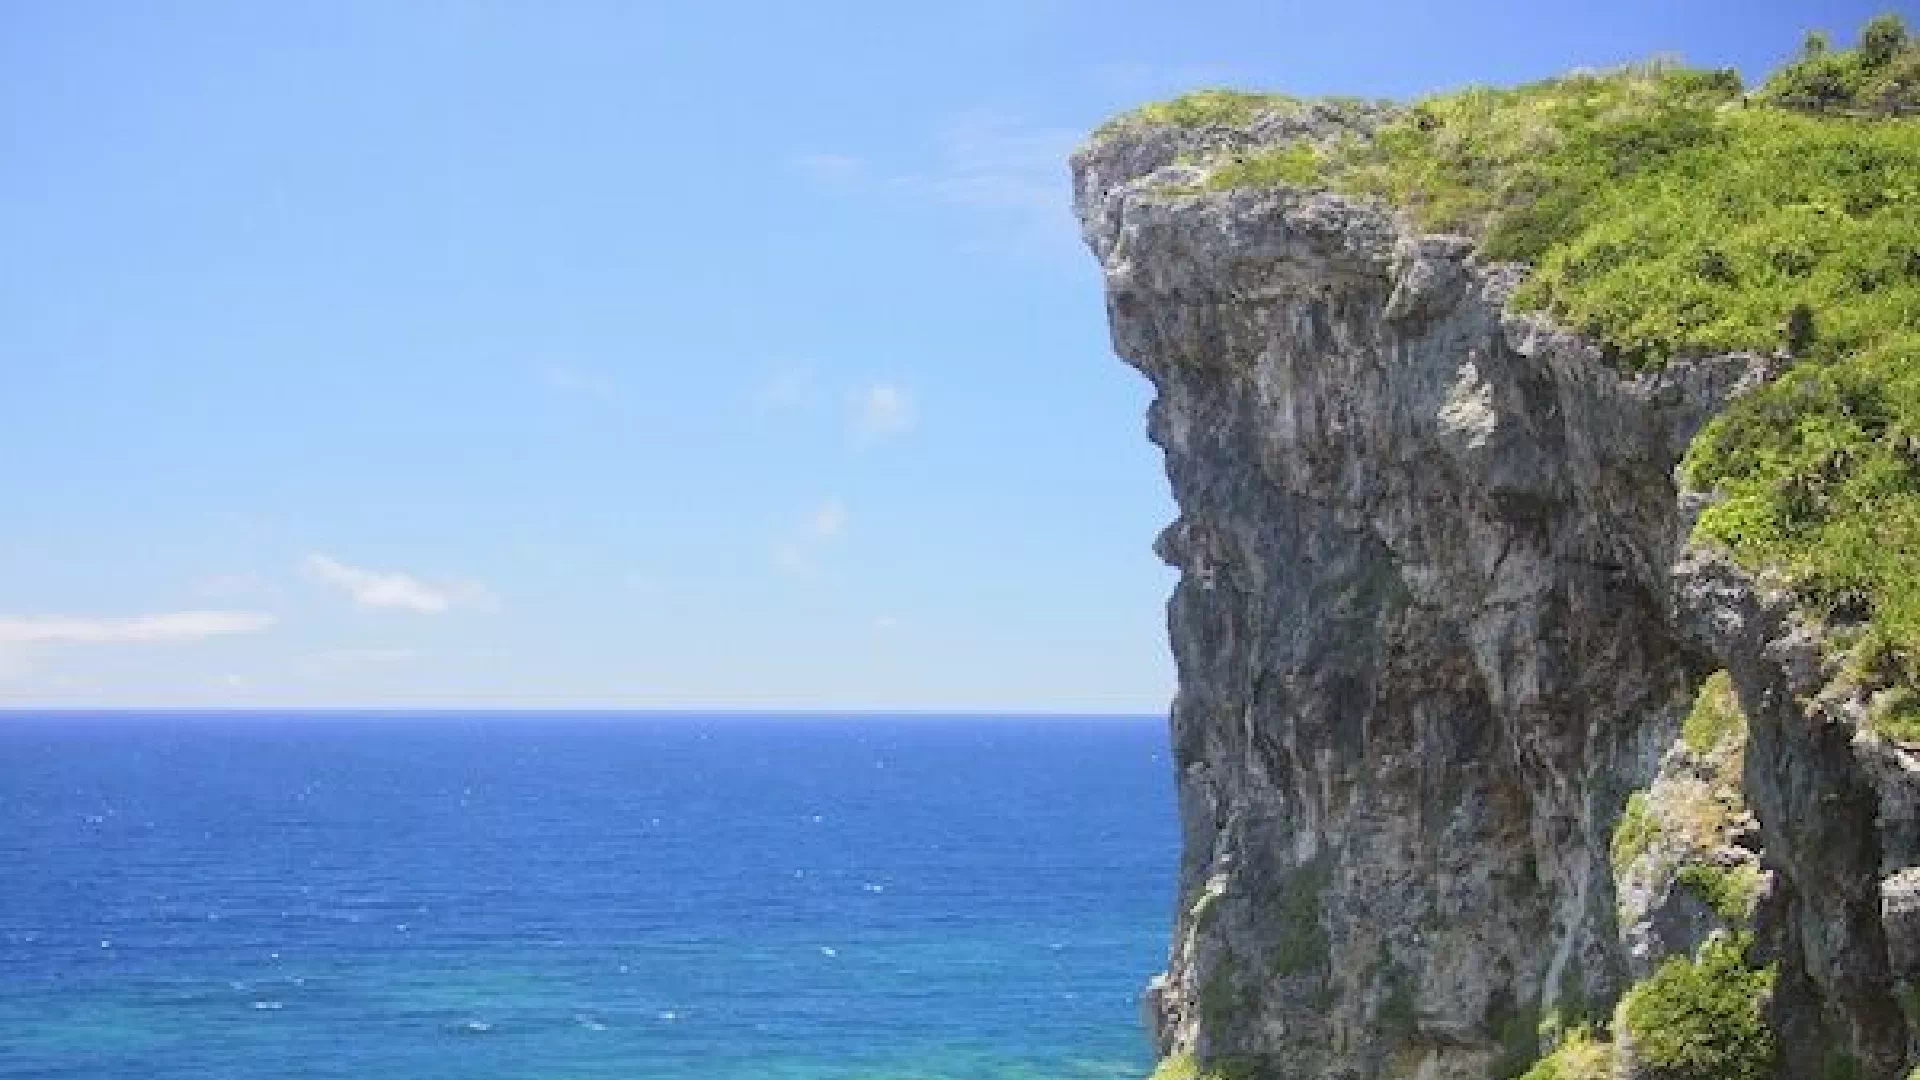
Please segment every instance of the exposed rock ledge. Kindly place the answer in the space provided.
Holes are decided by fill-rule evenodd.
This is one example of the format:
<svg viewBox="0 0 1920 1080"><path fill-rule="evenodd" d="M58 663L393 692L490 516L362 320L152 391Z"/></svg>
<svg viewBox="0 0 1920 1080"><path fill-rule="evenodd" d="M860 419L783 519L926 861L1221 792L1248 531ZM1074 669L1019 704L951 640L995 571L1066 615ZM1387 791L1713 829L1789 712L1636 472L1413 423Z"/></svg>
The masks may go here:
<svg viewBox="0 0 1920 1080"><path fill-rule="evenodd" d="M1676 489L1673 469L1695 431L1732 395L1768 374L1764 358L1729 354L1630 376L1610 368L1592 343L1504 305L1524 269L1482 262L1467 238L1421 235L1384 208L1288 187L1194 193L1204 169L1181 160L1281 139L1365 135L1380 113L1308 109L1233 128L1124 127L1095 139L1071 163L1082 232L1104 269L1115 351L1155 384L1147 434L1162 450L1179 513L1155 549L1182 573L1167 614L1180 683L1172 721L1184 850L1170 967L1148 990L1149 1019L1161 1050L1264 1077L1477 1079L1518 1074L1539 1054L1542 1017L1602 1016L1647 966L1705 931L1654 932L1644 898L1622 909L1608 847L1630 792L1651 785L1705 674L1729 668L1752 726L1744 782L1771 883L1758 908L1761 949L1781 967L1770 1015L1783 1047L1782 1076L1808 1077L1849 1056L1867 1077L1896 1077L1912 1061L1894 982L1920 970L1920 849L1912 758L1863 732L1850 702L1824 700L1815 639L1731 564L1686 547L1693 501Z"/></svg>

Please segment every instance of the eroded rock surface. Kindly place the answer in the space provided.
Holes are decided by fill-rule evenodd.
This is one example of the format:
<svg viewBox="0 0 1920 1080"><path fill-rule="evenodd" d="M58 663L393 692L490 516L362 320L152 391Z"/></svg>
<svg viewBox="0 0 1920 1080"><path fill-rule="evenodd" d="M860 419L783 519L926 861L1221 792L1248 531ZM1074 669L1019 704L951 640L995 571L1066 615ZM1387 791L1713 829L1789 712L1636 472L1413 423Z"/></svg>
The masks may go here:
<svg viewBox="0 0 1920 1080"><path fill-rule="evenodd" d="M1665 889L1623 910L1608 847L1629 795L1653 784L1703 676L1725 665L1756 715L1745 771L1776 883L1784 991L1809 1039L1845 1038L1871 1076L1891 1076L1906 1050L1881 923L1881 830L1911 827L1912 799L1899 761L1873 772L1850 750L1852 727L1789 732L1806 692L1785 674L1806 659L1781 650L1745 579L1679 576L1694 502L1675 489L1674 467L1699 425L1769 365L1744 354L1677 363L1656 374L1622 375L1588 341L1504 308L1523 270L1482 262L1466 238L1421 235L1385 208L1293 188L1205 192L1206 157L1278 138L1362 137L1376 116L1308 112L1239 129L1130 128L1103 134L1073 158L1077 213L1104 271L1114 348L1158 390L1147 420L1180 510L1155 547L1182 574L1167 613L1180 682L1172 720L1184 843L1178 920L1168 970L1147 993L1160 1050L1276 1077L1471 1079L1518 1074L1539 1055L1539 1021L1602 1018L1632 979L1720 924ZM1701 850L1727 864L1759 859L1749 822ZM1886 903L1914 909L1903 886Z"/></svg>

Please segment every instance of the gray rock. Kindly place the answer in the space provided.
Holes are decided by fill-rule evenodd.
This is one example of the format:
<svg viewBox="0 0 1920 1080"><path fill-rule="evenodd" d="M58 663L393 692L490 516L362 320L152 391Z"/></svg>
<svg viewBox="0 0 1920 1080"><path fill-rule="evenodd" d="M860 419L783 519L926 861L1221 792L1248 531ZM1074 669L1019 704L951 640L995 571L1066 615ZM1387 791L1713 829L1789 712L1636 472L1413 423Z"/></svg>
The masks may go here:
<svg viewBox="0 0 1920 1080"><path fill-rule="evenodd" d="M1654 375L1614 371L1594 343L1504 305L1525 270L1482 261L1465 238L1424 235L1384 207L1296 188L1203 192L1207 161L1283 139L1366 134L1386 113L1333 117L1310 111L1271 114L1247 129L1121 126L1080 149L1071 163L1082 232L1103 269L1114 349L1154 384L1147 434L1162 450L1179 513L1154 546L1181 574L1167 611L1180 682L1171 719L1182 830L1181 907L1167 968L1145 998L1159 1049L1252 1066L1260 1076L1478 1080L1526 1065L1542 1014L1600 1016L1655 958L1689 948L1718 924L1666 884L1620 906L1608 845L1629 793L1651 784L1705 673L1727 665L1756 726L1745 774L1775 879L1760 917L1782 966L1783 1030L1792 1038L1845 1040L1873 1078L1891 1077L1905 1032L1891 1006L1873 781L1850 747L1855 728L1803 714L1800 697L1823 676L1818 636L1792 637L1778 601L1728 562L1684 544L1702 500L1676 490L1675 467L1692 435L1730 396L1766 377L1774 360L1742 354L1679 362ZM1731 832L1706 857L1754 859Z"/></svg>

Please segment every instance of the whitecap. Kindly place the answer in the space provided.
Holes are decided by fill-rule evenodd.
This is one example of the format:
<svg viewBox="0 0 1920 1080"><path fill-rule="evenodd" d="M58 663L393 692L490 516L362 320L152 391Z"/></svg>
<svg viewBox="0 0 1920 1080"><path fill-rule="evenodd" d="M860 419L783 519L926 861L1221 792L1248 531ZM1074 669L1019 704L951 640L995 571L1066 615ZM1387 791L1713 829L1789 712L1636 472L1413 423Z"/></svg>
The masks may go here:
<svg viewBox="0 0 1920 1080"><path fill-rule="evenodd" d="M831 958L837 957L838 953L834 948L827 946L821 946L819 950L823 956Z"/></svg>
<svg viewBox="0 0 1920 1080"><path fill-rule="evenodd" d="M865 891L876 894L885 892L885 886L882 884L869 882L863 886Z"/></svg>
<svg viewBox="0 0 1920 1080"><path fill-rule="evenodd" d="M460 1032L468 1034L484 1034L489 1032L494 1028L491 1023L480 1020L468 1020L458 1026Z"/></svg>
<svg viewBox="0 0 1920 1080"><path fill-rule="evenodd" d="M275 1000L259 1000L252 1003L252 1008L256 1010L265 1011L276 1011L280 1010L284 1007L282 1002Z"/></svg>
<svg viewBox="0 0 1920 1080"><path fill-rule="evenodd" d="M666 1022L672 1022L679 1020L679 1014L673 1010L662 1010L657 1015L659 1020Z"/></svg>

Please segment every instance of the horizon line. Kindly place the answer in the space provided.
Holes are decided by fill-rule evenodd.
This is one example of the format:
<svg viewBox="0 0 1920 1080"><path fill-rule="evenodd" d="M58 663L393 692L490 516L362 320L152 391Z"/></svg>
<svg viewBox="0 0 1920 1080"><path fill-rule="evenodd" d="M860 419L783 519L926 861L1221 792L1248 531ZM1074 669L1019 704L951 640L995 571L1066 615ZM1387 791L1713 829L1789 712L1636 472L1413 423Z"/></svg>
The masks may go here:
<svg viewBox="0 0 1920 1080"><path fill-rule="evenodd" d="M944 707L883 708L683 706L440 706L356 705L60 705L0 705L0 717L28 714L109 714L132 713L254 714L266 713L365 714L619 715L855 717L960 717L1155 718L1167 718L1168 710L1157 711L1018 708L969 709Z"/></svg>

